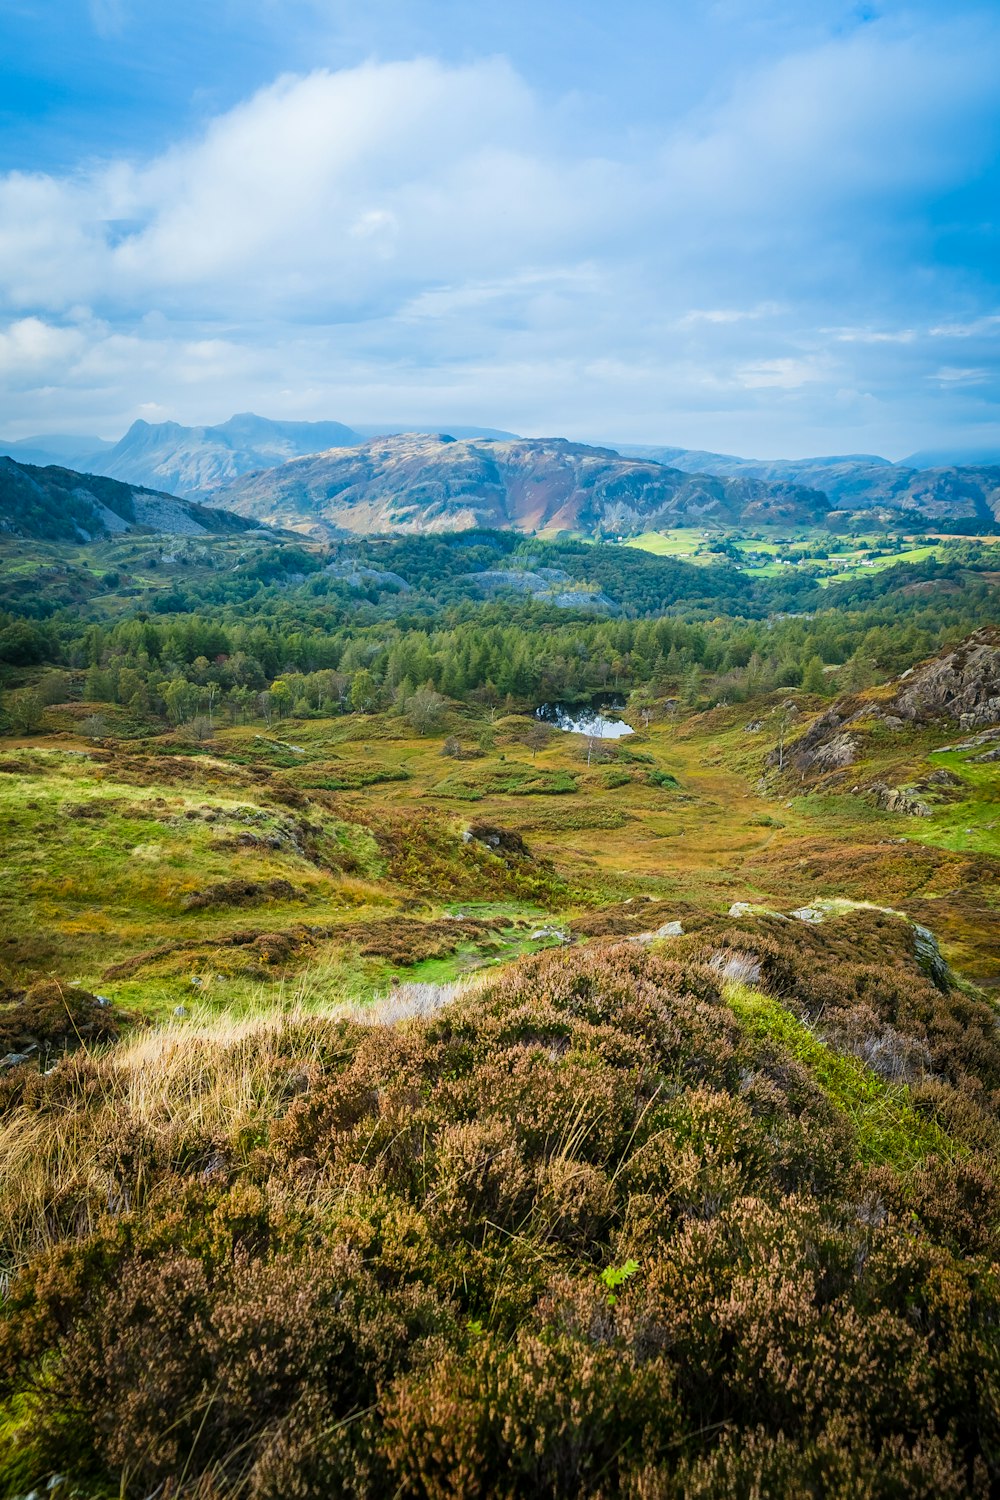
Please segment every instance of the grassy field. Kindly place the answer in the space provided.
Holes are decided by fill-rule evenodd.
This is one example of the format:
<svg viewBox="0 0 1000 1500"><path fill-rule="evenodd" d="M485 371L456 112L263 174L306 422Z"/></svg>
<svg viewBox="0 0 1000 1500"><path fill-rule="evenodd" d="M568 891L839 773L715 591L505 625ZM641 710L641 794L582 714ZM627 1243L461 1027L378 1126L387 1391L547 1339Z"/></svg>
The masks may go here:
<svg viewBox="0 0 1000 1500"><path fill-rule="evenodd" d="M650 897L685 910L725 911L736 900L778 910L838 897L915 910L980 978L997 978L990 934L976 932L982 910L993 906L1000 849L999 769L941 749L933 733L878 742L856 775L904 786L944 764L959 781L925 819L878 811L865 798L801 788L765 768L773 707L754 730L738 705L663 724L611 746L588 768L584 739L555 732L536 754L526 746L527 718L501 718L491 754L472 753L473 721L456 711L440 734L423 739L391 715L286 722L266 733L252 728L222 729L208 745L185 745L172 738L93 745L65 733L5 744L0 764L2 962L13 979L56 973L156 1016L193 1003L215 1010L259 1005L264 992L284 1003L308 967L316 1000L359 998L382 992L400 979L446 981L553 943L568 919L607 904ZM443 757L444 735L467 742L466 759Z"/></svg>
<svg viewBox="0 0 1000 1500"><path fill-rule="evenodd" d="M670 557L705 566L721 561L720 553L710 549L722 541L730 547L729 560L761 577L776 577L802 566L814 571L822 585L847 581L901 564L920 564L932 558L946 559L950 541L972 542L976 547L990 547L1000 539L989 536L969 538L938 537L916 544L913 539L893 538L902 545L891 545L886 537L877 533L844 537L819 528L814 530L770 528L750 536L722 528L680 528L663 531L650 531L631 538L624 544L663 557ZM821 558L808 555L817 550L827 551L829 556Z"/></svg>

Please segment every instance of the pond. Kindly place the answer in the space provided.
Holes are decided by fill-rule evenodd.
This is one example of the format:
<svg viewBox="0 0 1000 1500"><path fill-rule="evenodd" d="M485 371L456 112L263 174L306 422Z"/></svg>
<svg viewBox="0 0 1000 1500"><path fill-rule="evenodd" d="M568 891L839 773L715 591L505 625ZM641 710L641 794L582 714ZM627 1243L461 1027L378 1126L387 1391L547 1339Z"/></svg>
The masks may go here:
<svg viewBox="0 0 1000 1500"><path fill-rule="evenodd" d="M619 739L634 733L632 726L620 719L612 716L608 710L625 708L625 697L617 694L603 694L587 702L574 703L562 702L550 702L540 705L535 711L535 717L561 731L581 734L600 739Z"/></svg>

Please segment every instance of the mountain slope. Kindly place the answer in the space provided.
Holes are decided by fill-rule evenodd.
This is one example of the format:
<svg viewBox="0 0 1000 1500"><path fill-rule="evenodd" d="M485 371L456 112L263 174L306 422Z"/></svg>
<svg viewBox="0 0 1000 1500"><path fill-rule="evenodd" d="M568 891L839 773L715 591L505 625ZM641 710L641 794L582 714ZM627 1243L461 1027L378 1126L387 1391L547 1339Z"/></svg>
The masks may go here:
<svg viewBox="0 0 1000 1500"><path fill-rule="evenodd" d="M1000 467L983 464L975 466L946 465L924 468L895 464L876 455L839 455L791 460L757 460L697 450L641 445L624 445L620 452L665 464L685 472L707 473L730 478L753 478L767 482L802 485L824 492L832 508L849 510L885 507L918 512L929 520L978 519L991 523L1000 516Z"/></svg>
<svg viewBox="0 0 1000 1500"><path fill-rule="evenodd" d="M219 425L191 427L172 422L153 424L138 420L100 462L100 472L123 481L196 498L232 481L242 474L336 445L348 445L361 441L357 433L339 422L315 422L275 421L244 412Z"/></svg>
<svg viewBox="0 0 1000 1500"><path fill-rule="evenodd" d="M802 522L819 520L829 509L823 495L794 485L769 485L755 479L688 475L653 462L623 458L614 451L555 439L499 441L456 440L446 435L409 434L374 440L356 448L338 448L243 478L218 495L220 502L242 514L301 528L378 532L433 532L481 526L525 530L577 530L588 534L629 532L684 523Z"/></svg>
<svg viewBox="0 0 1000 1500"><path fill-rule="evenodd" d="M102 476L88 475L57 467L39 468L0 456L0 532L39 540L80 542L134 530L177 535L223 534L251 529L252 524L239 516L160 492L130 486Z"/></svg>

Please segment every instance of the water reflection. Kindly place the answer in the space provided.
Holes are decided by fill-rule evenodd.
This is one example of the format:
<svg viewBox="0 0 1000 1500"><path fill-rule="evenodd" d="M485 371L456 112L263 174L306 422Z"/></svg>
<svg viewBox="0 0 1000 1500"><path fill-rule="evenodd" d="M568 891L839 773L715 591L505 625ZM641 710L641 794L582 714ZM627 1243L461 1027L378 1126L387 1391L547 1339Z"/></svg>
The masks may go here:
<svg viewBox="0 0 1000 1500"><path fill-rule="evenodd" d="M559 730L607 740L620 739L634 732L633 727L621 719L610 716L607 709L622 709L625 705L625 699L620 695L604 695L587 703L548 702L541 705L535 710L535 717Z"/></svg>

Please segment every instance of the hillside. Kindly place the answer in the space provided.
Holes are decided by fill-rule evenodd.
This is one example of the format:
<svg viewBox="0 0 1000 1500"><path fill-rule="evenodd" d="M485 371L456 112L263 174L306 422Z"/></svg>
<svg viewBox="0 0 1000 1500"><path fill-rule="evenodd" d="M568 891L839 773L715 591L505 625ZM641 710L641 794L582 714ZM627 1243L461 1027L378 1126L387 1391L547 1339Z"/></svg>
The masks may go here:
<svg viewBox="0 0 1000 1500"><path fill-rule="evenodd" d="M996 860L928 842L899 844L915 819L843 799L836 808L758 773L784 699L689 712L678 723L661 701L650 722L591 761L585 739L451 700L428 731L398 711L310 709L277 724L218 722L207 740L151 724L143 741L115 738L116 705L56 704L48 735L6 744L0 765L4 858L0 1102L0 1263L11 1278L0 1323L0 1481L10 1498L56 1486L85 1500L167 1493L183 1500L367 1495L703 1500L734 1496L987 1500L1000 1473L991 1442L998 1341L1000 1066L995 1003L969 983L970 970L996 986ZM222 671L248 662L208 621L184 618L134 631L136 650ZM539 648L593 669L625 651L629 625L613 623L618 649L574 652L543 634ZM104 673L122 672L122 640L92 635ZM920 667L888 692L919 683L936 705L953 701ZM632 634L636 662L650 659L663 621ZM971 684L977 640L947 670ZM677 621L659 643L665 661L690 628ZM69 710L107 715L98 740Z"/></svg>
<svg viewBox="0 0 1000 1500"><path fill-rule="evenodd" d="M102 476L88 475L57 467L39 468L0 456L0 531L16 537L59 542L85 542L135 531L190 537L246 531L253 528L243 517L163 493L131 486Z"/></svg>
<svg viewBox="0 0 1000 1500"><path fill-rule="evenodd" d="M1000 870L997 577L990 567L920 563L825 587L807 576L773 577L511 529L382 538L192 537L159 549L134 532L79 545L7 539L0 558L0 809L5 877L0 888L0 1496L62 1500L380 1497L714 1500L718 1497L985 1500L1000 1481L990 1430L998 1341ZM633 733L570 732L538 707L596 698ZM858 754L836 774L797 759L814 725L830 744L845 720Z"/></svg>
<svg viewBox="0 0 1000 1500"><path fill-rule="evenodd" d="M655 446L624 445L621 452L665 464L686 472L701 472L728 478L748 477L774 484L802 485L824 492L832 509L863 510L885 507L918 513L933 522L947 519L993 521L1000 519L1000 467L990 464L917 468L870 455L851 455L788 460L756 460L704 451Z"/></svg>
<svg viewBox="0 0 1000 1500"><path fill-rule="evenodd" d="M240 513L310 531L431 532L483 527L621 534L652 527L705 522L806 523L821 519L828 507L821 494L789 484L771 485L752 478L724 479L682 473L656 463L622 458L616 452L557 439L498 441L456 440L446 435L409 434L372 440L359 447L335 449L245 477L216 495L220 503Z"/></svg>

